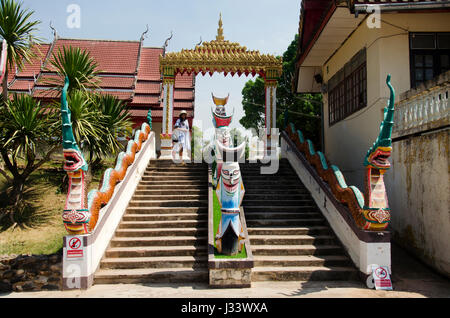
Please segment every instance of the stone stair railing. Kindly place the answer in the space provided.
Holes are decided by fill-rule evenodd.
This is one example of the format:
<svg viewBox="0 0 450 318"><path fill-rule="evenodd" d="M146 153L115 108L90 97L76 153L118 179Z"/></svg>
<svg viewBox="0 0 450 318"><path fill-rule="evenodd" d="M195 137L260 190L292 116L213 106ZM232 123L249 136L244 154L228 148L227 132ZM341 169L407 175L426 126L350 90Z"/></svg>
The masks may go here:
<svg viewBox="0 0 450 318"><path fill-rule="evenodd" d="M96 217L92 233L81 235L68 235L63 238L62 287L64 290L73 289L87 289L93 284L94 274L98 268L101 260L122 218L139 182L144 174L150 160L156 159L156 155L155 132L149 131L148 136L145 140L141 140L141 144L138 152L132 150L133 156L129 166L125 168L124 175L122 181L116 184L117 180L112 179L114 182L106 201L100 196L93 196L92 199L99 198L98 200L107 203L103 206L99 206L98 219ZM104 193L100 190L92 195ZM131 142L128 148L131 148ZM106 171L112 171L112 168Z"/></svg>
<svg viewBox="0 0 450 318"><path fill-rule="evenodd" d="M413 89L402 94L400 100L396 106L396 111L394 117L393 135L397 137L435 128L448 125L449 113L449 105L450 101L449 97L450 89L450 71L435 79L427 82L417 89Z"/></svg>

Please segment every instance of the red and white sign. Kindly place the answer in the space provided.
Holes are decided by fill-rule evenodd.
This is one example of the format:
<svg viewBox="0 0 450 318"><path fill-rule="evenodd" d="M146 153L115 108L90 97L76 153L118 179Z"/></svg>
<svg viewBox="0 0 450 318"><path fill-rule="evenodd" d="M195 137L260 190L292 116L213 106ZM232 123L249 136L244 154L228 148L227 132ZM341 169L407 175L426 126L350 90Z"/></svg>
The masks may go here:
<svg viewBox="0 0 450 318"><path fill-rule="evenodd" d="M373 266L372 269L373 277L375 285L376 290L392 290L392 285L387 266Z"/></svg>
<svg viewBox="0 0 450 318"><path fill-rule="evenodd" d="M83 258L84 254L84 250L82 242L82 238L77 236L74 236L69 239L66 249L66 257L69 259L79 258Z"/></svg>

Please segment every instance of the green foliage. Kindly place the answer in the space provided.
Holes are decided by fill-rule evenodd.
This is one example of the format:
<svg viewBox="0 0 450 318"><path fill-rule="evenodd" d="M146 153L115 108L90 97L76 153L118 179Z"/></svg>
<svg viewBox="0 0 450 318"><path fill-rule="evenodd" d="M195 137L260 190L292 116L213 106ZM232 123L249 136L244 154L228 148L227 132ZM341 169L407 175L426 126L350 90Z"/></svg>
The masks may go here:
<svg viewBox="0 0 450 318"><path fill-rule="evenodd" d="M130 116L125 104L110 95L104 95L78 90L73 90L68 97L68 103L71 115L73 133L82 151L90 154L88 162L92 163L94 159L102 159L112 154L118 153L122 147L118 140L118 136L124 136L129 135L129 131L132 125Z"/></svg>
<svg viewBox="0 0 450 318"><path fill-rule="evenodd" d="M0 37L6 41L8 45L7 52L7 63L11 69L15 65L17 65L18 69L22 69L25 61L29 62L34 55L33 51L31 49L32 43L37 43L41 41L32 34L37 30L37 26L41 21L30 21L34 11L22 8L22 3L19 3L13 0L0 0ZM7 70L2 84L5 101L7 94L7 74L8 70Z"/></svg>
<svg viewBox="0 0 450 318"><path fill-rule="evenodd" d="M102 156L106 157L111 154L116 154L121 150L122 146L118 140L118 137L128 137L133 124L131 118L130 114L125 104L112 95L107 95L95 94L93 97L93 106L98 108L101 114L98 120L102 128L101 131L102 133L100 137L103 151Z"/></svg>
<svg viewBox="0 0 450 318"><path fill-rule="evenodd" d="M27 94L14 94L13 99L7 103L5 107L1 109L0 114L1 119L0 126L1 131L0 140L1 148L10 150L13 160L24 154L26 160L31 158L38 150L37 145L42 146L42 144L49 144L53 143L52 138L58 131L59 126L57 124L59 115L54 108L47 108L41 107L40 103Z"/></svg>
<svg viewBox="0 0 450 318"><path fill-rule="evenodd" d="M295 61L297 49L298 35L295 35L295 37L283 55L283 72L278 82L277 95L277 127L283 130L285 119L285 112L287 108L288 120L294 123L296 127L302 130L305 136L313 141L315 145L320 145L320 115L322 98L322 94L294 94L292 91L292 82L295 72ZM243 107L246 115L239 122L246 128L253 128L258 131L264 125L265 99L264 79L258 76L255 81L249 80L242 91L243 97Z"/></svg>
<svg viewBox="0 0 450 318"><path fill-rule="evenodd" d="M67 75L69 79L69 93L75 90L85 90L90 87L96 87L98 83L98 78L99 70L97 69L98 65L96 61L92 58L86 50L82 50L79 48L75 48L71 46L67 47L64 46L63 48L58 50L58 52L53 54L53 57L50 61L50 67L47 68L48 71L56 71L60 77L55 78L51 78L46 81L47 84L54 85L58 88L64 86L64 79Z"/></svg>
<svg viewBox="0 0 450 318"><path fill-rule="evenodd" d="M32 172L39 168L42 164L49 160L50 156L56 149L60 142L54 136L60 136L59 114L56 109L49 107L41 107L40 103L27 94L15 94L12 100L7 102L0 110L0 151L5 167L9 174L4 170L0 168L0 174L13 186L8 196L10 204L16 208L9 211L11 221L15 212L24 209L19 207L23 194L24 186ZM38 151L43 152L38 158Z"/></svg>
<svg viewBox="0 0 450 318"><path fill-rule="evenodd" d="M265 121L264 122L265 108L265 87L264 89L265 84L263 79L259 76L254 80L249 80L245 85L242 91L243 98L242 103L245 114L239 121L246 129L252 128L259 132L259 128L263 128Z"/></svg>

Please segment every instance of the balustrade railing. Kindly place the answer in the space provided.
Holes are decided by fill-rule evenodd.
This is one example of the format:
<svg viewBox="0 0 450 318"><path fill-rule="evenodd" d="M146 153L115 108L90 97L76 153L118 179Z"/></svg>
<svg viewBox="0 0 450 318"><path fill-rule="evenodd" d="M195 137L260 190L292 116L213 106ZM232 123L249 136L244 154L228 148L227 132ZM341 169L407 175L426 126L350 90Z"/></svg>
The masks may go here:
<svg viewBox="0 0 450 318"><path fill-rule="evenodd" d="M448 123L449 115L449 101L450 81L442 83L411 96L403 99L397 104L394 117L394 123L393 132L398 134L414 128L418 128L431 123Z"/></svg>

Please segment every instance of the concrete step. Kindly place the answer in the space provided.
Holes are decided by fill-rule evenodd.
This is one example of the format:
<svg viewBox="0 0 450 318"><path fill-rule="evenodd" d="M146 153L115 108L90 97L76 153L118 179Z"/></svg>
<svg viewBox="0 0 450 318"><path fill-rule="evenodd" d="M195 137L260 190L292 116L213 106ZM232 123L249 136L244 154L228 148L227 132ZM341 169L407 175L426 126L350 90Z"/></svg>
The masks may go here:
<svg viewBox="0 0 450 318"><path fill-rule="evenodd" d="M250 220L273 219L282 219L315 218L320 218L323 216L319 213L315 212L309 212L305 211L299 212L296 211L292 212L263 212L245 211L246 220Z"/></svg>
<svg viewBox="0 0 450 318"><path fill-rule="evenodd" d="M287 226L285 227L256 227L248 228L249 235L263 235L267 236L272 235L324 235L332 233L328 226L319 226L297 227Z"/></svg>
<svg viewBox="0 0 450 318"><path fill-rule="evenodd" d="M206 240L203 245L195 246L153 246L143 246L121 247L111 247L107 249L105 253L105 257L110 258L127 257L150 257L157 256L155 257L172 256L185 256L206 255L207 253Z"/></svg>
<svg viewBox="0 0 450 318"><path fill-rule="evenodd" d="M299 218L297 219L258 219L254 220L248 219L246 222L248 227L257 227L266 226L270 227L279 226L297 226L320 225L324 224L324 218Z"/></svg>
<svg viewBox="0 0 450 318"><path fill-rule="evenodd" d="M247 205L247 201L245 201L245 196L242 205L244 208L245 213L250 212L306 212L311 212L318 211L318 207L314 204L308 205L289 206L289 205L284 206L278 205L272 205L262 206L260 205L261 203L265 203L265 201L260 201L259 200L259 205L251 205Z"/></svg>
<svg viewBox="0 0 450 318"><path fill-rule="evenodd" d="M337 245L286 245L252 245L252 249L253 255L270 255L274 256L297 255L330 255L343 254L342 247Z"/></svg>
<svg viewBox="0 0 450 318"><path fill-rule="evenodd" d="M207 220L208 214L206 213L194 213L166 214L128 214L128 213L123 216L123 221L159 221L182 220Z"/></svg>
<svg viewBox="0 0 450 318"><path fill-rule="evenodd" d="M186 194L182 193L176 194L166 194L160 195L150 194L144 194L136 193L134 194L132 199L135 200L141 201L142 200L207 200L208 198L208 193L204 191L205 192L201 192L198 194Z"/></svg>
<svg viewBox="0 0 450 318"><path fill-rule="evenodd" d="M287 198L279 200L276 199L274 200L265 199L263 202L267 205L270 206L296 206L294 207L303 206L312 206L316 203L311 199L291 200ZM243 204L242 205L246 207L251 206L260 206L262 201L261 199L257 200L252 200L252 198L247 198L249 197L244 196Z"/></svg>
<svg viewBox="0 0 450 318"><path fill-rule="evenodd" d="M249 235L250 242L252 246L255 245L310 245L320 244L329 245L334 245L337 243L335 237L330 235L318 235L314 236L308 235L273 235L269 236L265 235Z"/></svg>
<svg viewBox="0 0 450 318"><path fill-rule="evenodd" d="M183 213L202 213L207 212L208 207L207 206L197 207L150 207L140 206L137 206L133 207L128 207L126 211L127 214L144 214L148 215L155 214L171 214L176 213L174 214Z"/></svg>
<svg viewBox="0 0 450 318"><path fill-rule="evenodd" d="M303 195L310 195L310 194L306 188L284 188L284 187L281 189L272 187L272 189L269 187L262 188L252 187L250 188L246 187L245 190L245 196L250 195L272 195L276 196L291 195L296 195L294 194Z"/></svg>
<svg viewBox="0 0 450 318"><path fill-rule="evenodd" d="M94 284L107 284L126 283L130 284L135 283L186 283L203 282L207 283L209 271L205 268L201 268L195 269L187 267L185 268L159 268L117 269L101 269L94 275Z"/></svg>
<svg viewBox="0 0 450 318"><path fill-rule="evenodd" d="M144 173L153 173L161 175L176 175L180 174L197 175L207 175L208 170L203 168L181 168L176 167L172 168L165 169L151 168L147 168Z"/></svg>
<svg viewBox="0 0 450 318"><path fill-rule="evenodd" d="M129 207L134 207L138 206L145 207L186 207L205 206L209 205L207 200L136 200L132 199L129 203Z"/></svg>
<svg viewBox="0 0 450 318"><path fill-rule="evenodd" d="M207 235L208 230L206 226L204 227L196 227L174 228L168 228L164 229L158 228L137 229L131 228L117 229L115 233L115 237L150 237L173 236L192 236L199 237Z"/></svg>
<svg viewBox="0 0 450 318"><path fill-rule="evenodd" d="M288 190L286 191L291 191L300 190L307 191L307 190L304 186L300 185L296 182L283 182L261 181L253 182L251 181L243 180L245 188L250 190L254 192L258 192L266 190L283 191Z"/></svg>
<svg viewBox="0 0 450 318"><path fill-rule="evenodd" d="M149 190L141 190L137 189L135 192L134 196L152 196L159 198L163 198L180 194L181 195L200 195L207 194L208 192L206 186L205 189L191 189L187 188L175 189L169 189L163 190L159 189Z"/></svg>
<svg viewBox="0 0 450 318"><path fill-rule="evenodd" d="M255 192L249 193L245 192L244 200L266 200L270 201L281 200L287 199L285 200L308 200L314 202L310 194L308 193L301 194L299 193L282 193L284 192L276 193L261 193Z"/></svg>
<svg viewBox="0 0 450 318"><path fill-rule="evenodd" d="M190 183L182 184L158 184L151 182L141 182L137 187L136 191L147 190L169 191L190 190L198 190L207 191L208 187L207 183L202 183L194 184Z"/></svg>
<svg viewBox="0 0 450 318"><path fill-rule="evenodd" d="M175 181L200 181L207 182L208 178L206 174L203 176L195 176L179 175L172 176L164 175L160 175L156 174L158 175L143 175L141 180L144 181L163 181L165 180L170 181L174 180Z"/></svg>
<svg viewBox="0 0 450 318"><path fill-rule="evenodd" d="M139 229L155 228L164 229L171 228L198 227L196 226L207 227L207 220L182 220L180 221L122 221L119 226L119 228L124 229L132 229L130 228Z"/></svg>
<svg viewBox="0 0 450 318"><path fill-rule="evenodd" d="M151 185L155 186L160 189L160 186L172 186L189 185L195 188L195 186L207 186L207 179L204 180L169 180L171 181L164 180L160 181L150 180L152 181L146 180L141 180L139 184L140 185L144 186Z"/></svg>
<svg viewBox="0 0 450 318"><path fill-rule="evenodd" d="M123 269L146 268L206 268L208 259L206 255L202 256L175 256L153 257L141 257L119 258L106 258L101 261L100 268L103 269Z"/></svg>
<svg viewBox="0 0 450 318"><path fill-rule="evenodd" d="M308 266L300 267L254 267L252 271L252 281L323 281L346 280L358 280L358 272L353 267L330 267Z"/></svg>
<svg viewBox="0 0 450 318"><path fill-rule="evenodd" d="M352 264L348 257L344 255L324 255L320 256L304 255L289 255L277 256L259 255L254 257L254 267L269 266L283 267L302 266L349 266Z"/></svg>
<svg viewBox="0 0 450 318"><path fill-rule="evenodd" d="M207 241L207 236L169 236L147 237L140 237L116 237L111 240L110 247L122 247L145 246L183 246L190 245L195 246L204 245Z"/></svg>

